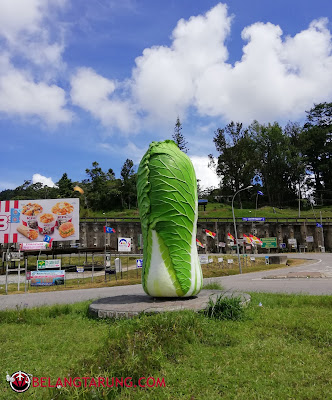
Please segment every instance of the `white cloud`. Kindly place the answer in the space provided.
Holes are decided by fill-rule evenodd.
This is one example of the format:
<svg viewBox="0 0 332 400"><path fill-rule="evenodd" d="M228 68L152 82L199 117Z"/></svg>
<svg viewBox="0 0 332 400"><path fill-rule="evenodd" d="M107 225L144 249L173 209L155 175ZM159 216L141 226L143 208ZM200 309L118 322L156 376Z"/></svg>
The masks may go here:
<svg viewBox="0 0 332 400"><path fill-rule="evenodd" d="M56 186L54 182L53 182L51 177L48 177L48 178L42 175L37 173L38 174L34 174L32 178L32 182L33 184L37 183L41 183L44 185L42 186L54 187Z"/></svg>
<svg viewBox="0 0 332 400"><path fill-rule="evenodd" d="M57 14L65 5L68 0L27 0L23 1L17 0L0 0L0 112L25 118L32 117L42 121L51 126L72 121L73 113L66 109L66 93L62 88L54 84L54 77L65 65L62 59L62 53L64 48L62 24L57 20Z"/></svg>
<svg viewBox="0 0 332 400"><path fill-rule="evenodd" d="M110 126L118 128L125 132L131 132L135 130L135 113L132 106L129 101L122 101L115 93L118 88L117 82L105 78L97 74L93 69L81 67L71 79L71 97L73 104L78 106L89 112L96 118L100 120L104 126Z"/></svg>
<svg viewBox="0 0 332 400"><path fill-rule="evenodd" d="M5 47L14 55L18 53L24 56L35 64L47 64L53 68L62 64L62 53L64 49L63 36L63 32L61 24L56 20L57 12L63 8L68 0L23 0L0 0L0 34L5 40ZM50 40L52 23L56 23L56 28L51 34L57 38Z"/></svg>
<svg viewBox="0 0 332 400"><path fill-rule="evenodd" d="M66 96L63 89L55 85L49 85L44 82L35 82L31 76L26 72L17 69L10 63L6 57L0 57L0 112L17 115L22 117L33 116L40 118L50 125L55 125L59 123L68 122L72 120L72 113L65 109L66 103Z"/></svg>
<svg viewBox="0 0 332 400"><path fill-rule="evenodd" d="M171 47L157 46L144 50L142 56L136 59L136 67L133 72L133 92L141 108L157 120L175 120L178 114L183 115L187 107L194 104L197 80L206 70L217 63L222 63L227 59L228 53L224 43L230 28L231 19L227 14L227 6L219 4L203 16L192 17L187 21L181 19L172 33L173 42Z"/></svg>
<svg viewBox="0 0 332 400"><path fill-rule="evenodd" d="M133 93L138 104L150 117L159 122L163 120L174 121L177 115L183 116L189 107L195 107L198 114L250 123L255 119L264 122L285 119L298 118L315 103L332 99L332 76L331 35L327 27L327 19L314 20L308 28L294 36L283 39L281 27L268 23L255 23L243 29L242 37L247 43L243 48L243 58L233 66L227 62L228 53L225 41L230 32L231 20L227 13L227 6L219 4L203 15L192 17L187 21L181 19L172 33L173 41L171 47L157 46L143 50L142 56L136 59L136 67L133 72Z"/></svg>
<svg viewBox="0 0 332 400"><path fill-rule="evenodd" d="M208 157L198 156L191 156L190 158L192 162L195 169L196 174L196 178L200 180L199 184L200 184L201 188L204 189L212 187L216 188L220 186L219 185L220 180L217 176L215 171L212 169L208 167L209 160Z"/></svg>

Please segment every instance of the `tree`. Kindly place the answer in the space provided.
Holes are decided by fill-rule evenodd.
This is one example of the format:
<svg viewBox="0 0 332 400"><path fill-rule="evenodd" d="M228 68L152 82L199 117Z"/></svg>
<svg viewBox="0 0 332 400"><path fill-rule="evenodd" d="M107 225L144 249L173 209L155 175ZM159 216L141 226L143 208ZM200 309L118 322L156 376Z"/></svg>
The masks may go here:
<svg viewBox="0 0 332 400"><path fill-rule="evenodd" d="M60 179L56 184L58 187L58 192L60 197L65 198L73 197L73 184L71 180L71 179L68 178L67 173L64 173Z"/></svg>
<svg viewBox="0 0 332 400"><path fill-rule="evenodd" d="M122 184L121 191L122 205L124 208L125 204L130 210L131 205L137 203L136 186L136 174L135 174L133 161L127 158L122 167L121 172L121 176Z"/></svg>
<svg viewBox="0 0 332 400"><path fill-rule="evenodd" d="M250 135L254 143L251 156L255 164L255 174L261 177L264 192L267 196L270 205L276 205L281 206L287 203L296 201L298 192L298 185L303 177L304 173L304 166L301 162L301 156L296 145L298 132L295 125L289 124L285 132L278 123L262 125L255 121L249 128Z"/></svg>
<svg viewBox="0 0 332 400"><path fill-rule="evenodd" d="M251 179L253 175L254 167L251 157L251 151L253 144L248 134L248 130L243 128L242 123L236 123L232 122L222 129L218 128L213 139L216 149L219 153L216 170L217 174L221 179L221 193L225 196L229 196L233 194L241 188L250 185ZM240 202L240 207L242 207L241 197L240 194L237 198ZM214 161L212 155L209 154L210 162ZM248 193L243 193L243 196L248 196Z"/></svg>
<svg viewBox="0 0 332 400"><path fill-rule="evenodd" d="M331 203L332 201L332 161L331 157L332 151L332 103L328 103L324 102L316 105L307 112L307 122L305 123L301 137L303 154L308 170L314 175L316 199L323 203L323 201Z"/></svg>
<svg viewBox="0 0 332 400"><path fill-rule="evenodd" d="M185 153L187 153L189 150L187 146L187 144L188 144L183 135L181 132L182 130L182 125L178 116L175 124L174 133L172 136L173 139L179 148L179 149Z"/></svg>
<svg viewBox="0 0 332 400"><path fill-rule="evenodd" d="M86 169L86 172L89 178L85 181L84 180L84 185L87 190L88 203L92 209L97 210L108 210L119 207L120 197L120 192L119 188L120 184L119 180L116 180L114 172L111 168L106 172L103 171L98 162L92 162L92 169Z"/></svg>

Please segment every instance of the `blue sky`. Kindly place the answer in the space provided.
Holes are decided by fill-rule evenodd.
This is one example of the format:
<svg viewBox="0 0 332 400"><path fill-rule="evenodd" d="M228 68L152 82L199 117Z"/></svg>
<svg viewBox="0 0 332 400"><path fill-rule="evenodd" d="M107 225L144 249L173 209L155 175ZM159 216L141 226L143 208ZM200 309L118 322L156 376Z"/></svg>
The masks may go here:
<svg viewBox="0 0 332 400"><path fill-rule="evenodd" d="M332 101L331 4L328 0L304 1L235 0L222 3L206 0L141 0L97 0L93 1L73 0L0 0L0 128L2 143L0 170L0 189L14 188L29 179L51 185L59 180L65 171L73 181L86 178L85 170L96 160L104 170L112 168L118 178L124 161L129 157L137 165L151 141L171 138L178 115L182 123L182 132L188 142L189 154L204 187L216 184L217 180L212 171L207 168L207 154L216 152L213 143L214 131L232 120L249 124L255 119L262 123L278 121L283 124L289 120L301 122L314 103Z"/></svg>

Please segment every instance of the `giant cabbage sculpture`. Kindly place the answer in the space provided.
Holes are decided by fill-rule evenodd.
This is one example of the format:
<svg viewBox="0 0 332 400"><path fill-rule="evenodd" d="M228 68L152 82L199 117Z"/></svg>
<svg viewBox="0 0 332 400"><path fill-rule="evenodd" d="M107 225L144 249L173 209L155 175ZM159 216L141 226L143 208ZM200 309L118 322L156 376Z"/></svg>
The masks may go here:
<svg viewBox="0 0 332 400"><path fill-rule="evenodd" d="M197 183L194 168L188 156L180 150L174 142L170 140L162 142L152 142L148 150L143 157L139 166L137 183L138 201L143 236L144 248L142 276L142 283L145 293L155 297L188 297L197 294L202 288L202 273L197 251L196 241L197 219L198 214Z"/></svg>

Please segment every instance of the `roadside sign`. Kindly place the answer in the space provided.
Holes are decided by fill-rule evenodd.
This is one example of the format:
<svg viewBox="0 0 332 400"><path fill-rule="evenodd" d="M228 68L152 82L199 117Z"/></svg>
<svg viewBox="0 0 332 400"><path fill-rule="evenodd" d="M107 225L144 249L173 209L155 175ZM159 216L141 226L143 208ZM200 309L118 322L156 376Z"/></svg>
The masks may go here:
<svg viewBox="0 0 332 400"><path fill-rule="evenodd" d="M38 270L43 269L52 268L50 269L57 268L61 269L61 259L54 259L50 260L37 260L37 268Z"/></svg>
<svg viewBox="0 0 332 400"><path fill-rule="evenodd" d="M288 239L288 243L289 245L293 245L296 246L297 244L297 239L293 238L289 238L291 239Z"/></svg>
<svg viewBox="0 0 332 400"><path fill-rule="evenodd" d="M323 227L322 224L318 223L316 223L316 227L321 228Z"/></svg>
<svg viewBox="0 0 332 400"><path fill-rule="evenodd" d="M218 262L220 263L223 262L223 258L218 258Z"/></svg>
<svg viewBox="0 0 332 400"><path fill-rule="evenodd" d="M143 259L136 259L136 268L142 268L143 266Z"/></svg>
<svg viewBox="0 0 332 400"><path fill-rule="evenodd" d="M45 286L60 285L64 284L65 276L65 271L63 270L51 270L47 271L32 271L31 273L31 277L30 281L31 286Z"/></svg>
<svg viewBox="0 0 332 400"><path fill-rule="evenodd" d="M130 252L131 250L131 238L125 238L119 237L118 240L118 251L121 252Z"/></svg>
<svg viewBox="0 0 332 400"><path fill-rule="evenodd" d="M262 248L277 248L277 238L275 237L270 237L268 238L261 238L262 244Z"/></svg>
<svg viewBox="0 0 332 400"><path fill-rule="evenodd" d="M228 264L233 264L233 259L229 259L227 260Z"/></svg>
<svg viewBox="0 0 332 400"><path fill-rule="evenodd" d="M208 255L202 254L200 256L199 254L200 263L203 264L208 264L209 262Z"/></svg>
<svg viewBox="0 0 332 400"><path fill-rule="evenodd" d="M76 269L77 273L83 273L84 271L84 267L82 266L76 266Z"/></svg>
<svg viewBox="0 0 332 400"><path fill-rule="evenodd" d="M279 246L281 249L285 249L286 247L286 243L280 243Z"/></svg>
<svg viewBox="0 0 332 400"><path fill-rule="evenodd" d="M21 256L20 252L11 252L10 255L10 261L20 261L23 254Z"/></svg>
<svg viewBox="0 0 332 400"><path fill-rule="evenodd" d="M306 236L306 241L307 243L311 243L315 241L314 240L313 236Z"/></svg>

